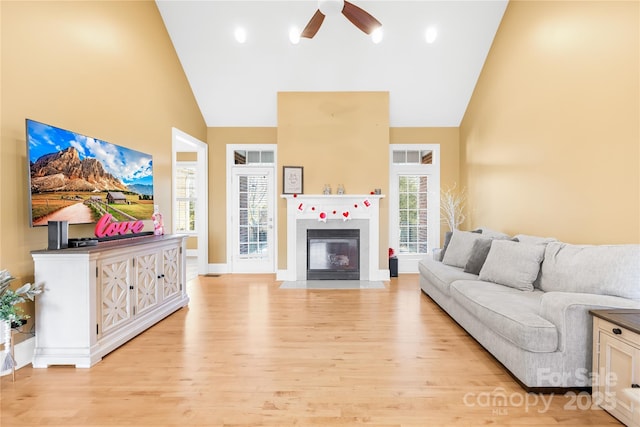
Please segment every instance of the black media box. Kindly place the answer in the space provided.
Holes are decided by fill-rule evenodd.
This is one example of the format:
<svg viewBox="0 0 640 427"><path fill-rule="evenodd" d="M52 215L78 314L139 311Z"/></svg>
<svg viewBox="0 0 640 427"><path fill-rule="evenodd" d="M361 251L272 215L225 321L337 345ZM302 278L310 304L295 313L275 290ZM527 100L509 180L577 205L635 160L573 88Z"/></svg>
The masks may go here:
<svg viewBox="0 0 640 427"><path fill-rule="evenodd" d="M70 248L74 248L92 246L96 246L98 243L98 239L94 238L79 238L75 239L69 239L68 245Z"/></svg>

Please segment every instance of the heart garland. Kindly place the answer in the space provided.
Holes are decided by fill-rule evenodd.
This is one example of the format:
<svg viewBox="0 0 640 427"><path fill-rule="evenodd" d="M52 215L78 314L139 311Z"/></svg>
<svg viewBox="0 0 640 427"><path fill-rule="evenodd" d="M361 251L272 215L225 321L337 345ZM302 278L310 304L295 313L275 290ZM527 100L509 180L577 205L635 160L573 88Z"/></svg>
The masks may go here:
<svg viewBox="0 0 640 427"><path fill-rule="evenodd" d="M329 218L329 214L324 209L320 209L316 206L313 205L308 207L302 202L300 202L297 207L298 212L302 213L308 210L312 212L318 212L317 218L319 222L323 222L326 223ZM335 217L342 218L343 221L348 221L352 219L351 213L350 209L346 208L338 210L334 209L331 211L331 215ZM371 205L370 199L364 199L361 204L355 202L352 206L353 209L358 209L361 205L368 209Z"/></svg>

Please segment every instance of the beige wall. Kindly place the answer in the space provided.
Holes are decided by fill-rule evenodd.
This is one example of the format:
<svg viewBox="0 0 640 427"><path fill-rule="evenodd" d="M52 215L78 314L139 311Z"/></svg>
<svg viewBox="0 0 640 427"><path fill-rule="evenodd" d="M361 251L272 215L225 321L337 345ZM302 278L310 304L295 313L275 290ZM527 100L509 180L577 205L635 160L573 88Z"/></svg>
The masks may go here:
<svg viewBox="0 0 640 427"><path fill-rule="evenodd" d="M440 144L440 180L441 188L451 188L453 185L460 186L460 171L459 128L450 127L440 128L416 128L409 127L405 128L390 128L390 142L393 144ZM445 224L441 224L441 242L443 242L444 234L449 229Z"/></svg>
<svg viewBox="0 0 640 427"><path fill-rule="evenodd" d="M284 92L278 94L278 182L282 183L282 165L304 166L304 194L321 194L324 184L330 184L334 192L339 184L343 184L348 194L368 194L375 188L381 188L384 195L388 190L389 99L388 92ZM278 199L279 250L278 255L279 268L286 268L286 200ZM380 205L380 262L386 262L388 242L388 200L382 199Z"/></svg>
<svg viewBox="0 0 640 427"><path fill-rule="evenodd" d="M1 96L0 217L0 268L6 268L23 280L32 280L33 266L30 251L47 247L47 227L29 228L25 118L30 118L141 151L153 154L155 195L167 223L171 223L171 193L162 189L171 188L171 151L172 125L202 140L206 139L206 127L154 1L38 2L18 2L2 1L1 26ZM70 226L70 237L90 236L94 233L92 226Z"/></svg>
<svg viewBox="0 0 640 427"><path fill-rule="evenodd" d="M208 129L207 138L209 162L209 180L208 184L209 192L209 262L216 264L225 264L227 260L226 245L227 219L226 196L226 144L277 144L277 128L267 127L250 127L246 128L226 127L212 127Z"/></svg>
<svg viewBox="0 0 640 427"><path fill-rule="evenodd" d="M210 149L209 162L210 177L209 186L210 192L209 211L210 228L209 251L209 262L222 264L226 263L226 166L225 162L226 144L278 144L278 128L209 128L207 141ZM441 185L450 185L459 182L459 128L390 128L387 143L384 149L375 150L378 157L374 160L375 164L385 163L385 175L375 180L388 193L388 144L425 144L436 143L441 145ZM321 178L314 184L309 183L309 173L318 173L314 170L316 161L310 162L303 156L298 156L300 149L288 147L286 143L278 145L279 166L276 187L277 193L281 192L281 180L282 164L305 166L305 193L320 193L325 182ZM353 188L359 188L363 191L370 192L372 187L369 181L372 169L367 165L350 164L349 167L354 175L361 175L365 182L359 187L353 187L357 182L339 182L335 177L329 182L335 192L337 184L342 183L348 192L354 192ZM279 268L286 266L286 224L279 223ZM388 241L388 228L385 222L382 233L386 241L380 246L385 252ZM279 221L283 221L284 205L279 206ZM336 161L330 150L325 152L331 155L331 162Z"/></svg>
<svg viewBox="0 0 640 427"><path fill-rule="evenodd" d="M509 232L552 236L571 243L640 243L640 130L639 2L547 2L513 1L509 4L461 126L461 170L469 193L472 226L487 226Z"/></svg>

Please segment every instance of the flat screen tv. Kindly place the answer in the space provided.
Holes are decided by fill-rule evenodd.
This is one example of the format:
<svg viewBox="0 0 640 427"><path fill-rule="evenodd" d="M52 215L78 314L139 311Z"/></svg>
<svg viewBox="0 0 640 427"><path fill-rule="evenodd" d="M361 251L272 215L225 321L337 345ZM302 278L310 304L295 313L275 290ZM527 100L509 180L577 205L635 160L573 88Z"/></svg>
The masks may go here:
<svg viewBox="0 0 640 427"><path fill-rule="evenodd" d="M153 164L151 155L32 120L26 119L27 158L29 166L30 210L30 226L46 226L49 221L66 221L70 224L82 224L95 223L106 213L110 213L115 221L151 220L153 212Z"/></svg>

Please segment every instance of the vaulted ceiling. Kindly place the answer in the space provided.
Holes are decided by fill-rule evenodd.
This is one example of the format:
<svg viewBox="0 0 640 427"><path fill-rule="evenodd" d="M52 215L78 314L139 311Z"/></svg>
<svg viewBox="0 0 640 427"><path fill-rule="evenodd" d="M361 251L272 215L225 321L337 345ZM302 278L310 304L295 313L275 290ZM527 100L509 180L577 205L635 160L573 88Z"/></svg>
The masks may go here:
<svg viewBox="0 0 640 427"><path fill-rule="evenodd" d="M158 7L207 125L211 127L223 126L246 127L277 125L277 92L286 91L388 91L390 95L390 126L395 127L415 126L420 127L459 126L462 119L507 4L507 0L431 1L351 1L378 19L383 25L383 39L378 45L340 14L327 16L314 39L302 39L296 44L290 43L289 34L292 25L302 30L319 6L317 0L279 1L205 1L157 0ZM240 44L234 37L235 29L240 26L246 30L246 42ZM434 43L426 43L425 32L430 26L438 31Z"/></svg>

